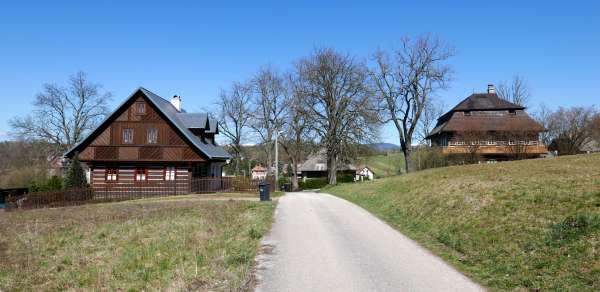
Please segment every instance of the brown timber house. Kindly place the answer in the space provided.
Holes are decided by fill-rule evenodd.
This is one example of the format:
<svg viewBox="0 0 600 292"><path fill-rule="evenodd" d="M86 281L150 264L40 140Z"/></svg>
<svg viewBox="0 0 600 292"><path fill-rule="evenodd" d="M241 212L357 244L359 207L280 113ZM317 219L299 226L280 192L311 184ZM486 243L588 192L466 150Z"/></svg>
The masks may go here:
<svg viewBox="0 0 600 292"><path fill-rule="evenodd" d="M448 112L438 118L436 125L427 139L431 141L431 145L441 147L443 153L449 155L475 155L479 161L496 161L527 158L535 158L547 153L547 147L539 140L539 133L546 130L525 112L525 107L510 102L500 98L496 93L493 85L488 85L488 93L476 93L469 96Z"/></svg>
<svg viewBox="0 0 600 292"><path fill-rule="evenodd" d="M181 98L177 96L168 101L144 88L139 88L82 141L67 152L64 156L71 158L79 152L79 159L89 167L89 182L94 191L108 193L122 193L132 190L144 192L150 190L154 192L185 193L194 192L197 185L191 183L197 178L221 178L222 167L231 156L223 148L216 144L215 137L219 132L217 122L204 113L187 113L181 107ZM216 190L220 187L216 185L212 187Z"/></svg>

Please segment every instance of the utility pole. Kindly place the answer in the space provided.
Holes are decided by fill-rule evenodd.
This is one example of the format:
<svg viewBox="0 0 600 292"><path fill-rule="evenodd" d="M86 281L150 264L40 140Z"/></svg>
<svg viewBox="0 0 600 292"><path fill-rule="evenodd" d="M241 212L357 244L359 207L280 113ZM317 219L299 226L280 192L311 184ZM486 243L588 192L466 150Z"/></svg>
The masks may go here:
<svg viewBox="0 0 600 292"><path fill-rule="evenodd" d="M275 183L276 191L278 188L278 137L280 133L279 131L276 131L275 138Z"/></svg>

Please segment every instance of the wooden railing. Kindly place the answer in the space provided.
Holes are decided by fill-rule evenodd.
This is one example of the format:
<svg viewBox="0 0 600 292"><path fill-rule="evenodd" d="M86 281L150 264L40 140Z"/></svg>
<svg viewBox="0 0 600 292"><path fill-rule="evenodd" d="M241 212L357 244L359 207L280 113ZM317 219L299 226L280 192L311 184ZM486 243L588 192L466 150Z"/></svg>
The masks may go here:
<svg viewBox="0 0 600 292"><path fill-rule="evenodd" d="M465 154L470 153L474 151L479 154L513 154L517 152L528 154L543 154L548 152L546 147L542 145L517 145L515 146L491 145L471 146L465 145L455 145L451 146L447 146L442 148L443 154Z"/></svg>
<svg viewBox="0 0 600 292"><path fill-rule="evenodd" d="M151 181L137 182L131 186L108 185L100 188L87 188L71 189L47 192L41 192L31 193L20 196L8 196L6 199L6 210L68 206L102 202L127 200L178 195L193 193L243 192L257 193L258 198L259 185L262 181L268 183L271 192L275 191L275 183L274 179L270 177L265 180L254 180L244 177L221 177L217 178L194 178L188 181L183 182L179 181L155 183Z"/></svg>

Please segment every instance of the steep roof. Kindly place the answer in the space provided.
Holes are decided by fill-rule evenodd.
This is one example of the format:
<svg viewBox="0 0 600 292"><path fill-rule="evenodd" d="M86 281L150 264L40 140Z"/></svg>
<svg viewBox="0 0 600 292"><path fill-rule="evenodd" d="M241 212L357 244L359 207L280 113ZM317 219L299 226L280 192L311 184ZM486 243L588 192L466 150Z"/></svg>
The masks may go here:
<svg viewBox="0 0 600 292"><path fill-rule="evenodd" d="M205 143L198 137L189 130L202 124L206 125L207 119L207 115L203 114L180 112L167 100L142 87L136 90L92 132L87 137L67 151L65 154L66 158L71 156L82 147L89 144L98 133L109 123L114 120L118 116L125 105L139 93L143 94L158 111L173 127L177 131L190 143L190 145L210 159L221 160L231 159L231 155L225 151L222 147L211 143Z"/></svg>

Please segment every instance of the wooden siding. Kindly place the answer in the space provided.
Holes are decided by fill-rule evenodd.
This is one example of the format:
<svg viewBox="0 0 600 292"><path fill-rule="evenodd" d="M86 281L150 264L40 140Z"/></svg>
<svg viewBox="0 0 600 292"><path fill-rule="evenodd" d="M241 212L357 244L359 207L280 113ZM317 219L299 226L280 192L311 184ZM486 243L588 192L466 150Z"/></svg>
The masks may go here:
<svg viewBox="0 0 600 292"><path fill-rule="evenodd" d="M107 161L113 161L134 162L138 161L147 162L202 162L206 160L185 142L180 136L158 113L144 98L139 97L116 119L81 152L80 157L82 161L96 162ZM123 143L123 129L133 129L133 143ZM147 143L147 133L150 128L157 129L157 143ZM145 111L142 115L137 112L137 104L144 104Z"/></svg>
<svg viewBox="0 0 600 292"><path fill-rule="evenodd" d="M175 167L176 171L175 181L165 181L164 176L165 167L160 165L142 167L147 170L147 179L143 181L135 181L135 170L139 167L132 165L115 167L105 166L97 166L93 168L90 179L91 186L96 190L106 193L112 191L116 193L143 191L165 192L165 190L175 189L177 194L185 194L190 192L190 181L191 175L187 167ZM110 181L106 180L106 168L118 169L117 181Z"/></svg>
<svg viewBox="0 0 600 292"><path fill-rule="evenodd" d="M518 146L480 146L475 149L471 147L467 146L452 146L442 147L442 152L445 154L464 154L471 153L472 150L479 154L489 154L506 155L510 155L514 154L518 152L525 154L534 154L538 155L547 153L548 151L546 147L542 145L522 145Z"/></svg>

